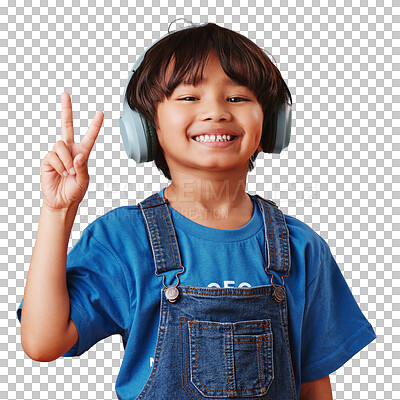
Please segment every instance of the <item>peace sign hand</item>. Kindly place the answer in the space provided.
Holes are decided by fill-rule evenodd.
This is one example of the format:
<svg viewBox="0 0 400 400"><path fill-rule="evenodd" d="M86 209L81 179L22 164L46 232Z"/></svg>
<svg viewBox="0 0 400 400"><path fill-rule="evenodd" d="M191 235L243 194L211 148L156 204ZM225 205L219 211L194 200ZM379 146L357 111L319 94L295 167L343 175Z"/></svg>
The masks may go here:
<svg viewBox="0 0 400 400"><path fill-rule="evenodd" d="M101 111L97 112L86 134L80 143L74 143L74 134L72 112L72 106L70 96L67 92L62 92L61 97L62 108L61 117L61 132L62 140L58 141L54 144L53 149L44 158L41 163L41 184L45 206L52 210L68 209L69 207L74 205L78 206L82 200L87 190L89 184L88 163L89 156L99 133L105 114Z"/></svg>

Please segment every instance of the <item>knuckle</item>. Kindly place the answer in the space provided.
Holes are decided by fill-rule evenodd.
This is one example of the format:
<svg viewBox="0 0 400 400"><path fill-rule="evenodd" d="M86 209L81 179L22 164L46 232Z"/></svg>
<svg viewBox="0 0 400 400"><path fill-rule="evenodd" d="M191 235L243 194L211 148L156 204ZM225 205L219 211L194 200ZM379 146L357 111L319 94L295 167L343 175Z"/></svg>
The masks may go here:
<svg viewBox="0 0 400 400"><path fill-rule="evenodd" d="M55 150L56 152L57 150L60 146L61 142L60 144L61 141L58 141L55 143L54 144L52 149L54 153Z"/></svg>
<svg viewBox="0 0 400 400"><path fill-rule="evenodd" d="M50 160L50 159L54 157L54 153L53 151L49 151L46 155L42 160L41 163L45 163L45 162Z"/></svg>
<svg viewBox="0 0 400 400"><path fill-rule="evenodd" d="M67 119L62 121L62 126L66 128L72 128L73 126L73 122L71 120Z"/></svg>
<svg viewBox="0 0 400 400"><path fill-rule="evenodd" d="M48 153L46 157L47 157L48 161L51 165L58 164L61 162L56 153L52 151Z"/></svg>

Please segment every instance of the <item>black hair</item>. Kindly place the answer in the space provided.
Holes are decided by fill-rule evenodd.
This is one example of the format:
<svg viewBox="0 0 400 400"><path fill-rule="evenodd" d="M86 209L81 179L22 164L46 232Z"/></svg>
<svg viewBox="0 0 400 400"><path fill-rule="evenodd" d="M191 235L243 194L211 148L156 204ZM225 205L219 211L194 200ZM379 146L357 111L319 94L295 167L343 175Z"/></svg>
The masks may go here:
<svg viewBox="0 0 400 400"><path fill-rule="evenodd" d="M290 92L278 69L272 62L264 51L248 38L227 28L221 27L213 23L207 23L202 25L186 28L170 33L148 49L140 65L132 76L126 91L126 99L130 109L137 109L149 122L156 129L157 124L156 111L158 103L169 97L177 86L184 81L195 85L202 80L204 66L211 50L215 50L222 68L227 76L239 84L248 87L256 96L263 110L263 125L261 143L264 152L271 153L275 142L277 116L280 108L285 102L291 105L292 101ZM158 142L155 160L156 167L162 171L167 179L172 180L169 168L165 159L163 150ZM254 162L260 152L256 151L249 159L249 173L254 167ZM174 60L174 67L167 83L165 73L172 60Z"/></svg>

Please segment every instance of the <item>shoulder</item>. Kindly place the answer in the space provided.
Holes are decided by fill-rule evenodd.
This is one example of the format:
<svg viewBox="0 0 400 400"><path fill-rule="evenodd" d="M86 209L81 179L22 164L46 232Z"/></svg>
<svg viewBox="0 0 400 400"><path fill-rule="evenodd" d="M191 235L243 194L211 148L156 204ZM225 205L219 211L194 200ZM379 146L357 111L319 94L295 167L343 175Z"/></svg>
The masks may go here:
<svg viewBox="0 0 400 400"><path fill-rule="evenodd" d="M136 205L131 206L124 206L118 207L107 212L103 215L97 218L92 222L88 225L87 229L94 235L103 233L107 231L108 233L115 231L121 233L126 230L130 231L133 227L137 227L139 225L144 222L140 208Z"/></svg>
<svg viewBox="0 0 400 400"><path fill-rule="evenodd" d="M96 219L85 228L83 236L93 237L96 241L120 254L126 250L128 244L130 248L146 246L148 241L144 219L141 210L136 204L132 206L122 206L109 211Z"/></svg>
<svg viewBox="0 0 400 400"><path fill-rule="evenodd" d="M103 215L95 219L89 226L105 226L107 225L112 226L113 223L117 221L130 220L136 219L137 217L141 215L141 211L138 205L133 205L129 206L123 206L115 208L107 212Z"/></svg>
<svg viewBox="0 0 400 400"><path fill-rule="evenodd" d="M327 261L332 262L332 255L329 245L324 238L308 225L304 222L294 217L283 214L288 228L290 241L291 255L292 259L301 264L306 266L309 276L313 277L318 271L321 265L326 265Z"/></svg>
<svg viewBox="0 0 400 400"><path fill-rule="evenodd" d="M133 271L147 264L151 264L151 246L148 239L144 220L139 207L135 206L125 206L116 208L97 218L86 227L83 231L80 238L68 254L67 263L69 268L79 265L85 264L98 270L102 269L107 270L110 275L114 269L116 275L122 269L128 282L132 279Z"/></svg>
<svg viewBox="0 0 400 400"><path fill-rule="evenodd" d="M289 231L289 235L290 239L294 241L298 245L304 247L308 246L317 247L321 246L324 247L328 246L329 247L324 238L319 235L316 231L307 224L299 219L288 215L284 214L284 217Z"/></svg>

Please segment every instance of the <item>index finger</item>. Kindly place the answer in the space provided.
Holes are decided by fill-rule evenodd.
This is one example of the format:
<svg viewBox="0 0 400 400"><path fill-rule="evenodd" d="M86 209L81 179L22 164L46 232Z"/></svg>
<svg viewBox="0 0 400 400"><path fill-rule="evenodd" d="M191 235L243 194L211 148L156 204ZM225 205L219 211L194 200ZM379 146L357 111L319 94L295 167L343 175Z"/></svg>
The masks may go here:
<svg viewBox="0 0 400 400"><path fill-rule="evenodd" d="M96 140L103 122L104 114L102 111L98 111L95 115L89 128L87 132L81 142L82 147L83 146L90 152Z"/></svg>
<svg viewBox="0 0 400 400"><path fill-rule="evenodd" d="M64 142L68 145L74 143L74 132L73 125L72 106L70 96L68 92L63 92L61 95L62 110L61 113L61 137Z"/></svg>

